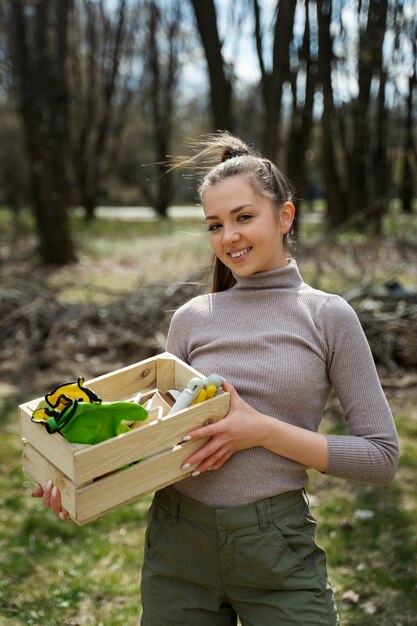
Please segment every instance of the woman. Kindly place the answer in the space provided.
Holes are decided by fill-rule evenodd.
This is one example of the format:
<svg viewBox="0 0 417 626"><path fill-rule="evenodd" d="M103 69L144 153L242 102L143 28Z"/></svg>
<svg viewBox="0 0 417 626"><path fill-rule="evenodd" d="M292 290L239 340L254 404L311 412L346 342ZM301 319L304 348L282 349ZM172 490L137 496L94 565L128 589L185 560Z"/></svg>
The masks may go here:
<svg viewBox="0 0 417 626"><path fill-rule="evenodd" d="M223 388L231 394L230 412L224 419L189 433L185 439L211 438L202 448L187 459L183 469L191 469L188 478L156 493L150 511L142 576L143 625L219 626L236 624L238 615L243 626L336 625L339 621L327 575L324 551L314 542L315 526L305 493L308 468L349 479L387 485L394 479L398 460L398 441L393 418L382 391L369 347L354 311L342 298L313 289L303 282L295 260L289 257L288 241L295 215L289 185L275 165L226 132L209 137L193 160L214 160L199 188L215 262L212 293L194 298L173 314L166 349L205 374L218 373L225 379ZM345 412L349 435L325 435L317 432L330 389L334 388ZM61 510L59 495L50 484L44 495L44 503L66 519L67 513Z"/></svg>

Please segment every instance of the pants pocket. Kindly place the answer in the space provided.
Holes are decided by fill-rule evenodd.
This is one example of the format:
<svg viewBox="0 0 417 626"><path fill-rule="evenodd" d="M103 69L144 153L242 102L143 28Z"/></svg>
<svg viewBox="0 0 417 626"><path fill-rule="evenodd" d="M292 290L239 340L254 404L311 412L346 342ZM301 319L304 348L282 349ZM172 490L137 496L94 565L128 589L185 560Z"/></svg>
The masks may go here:
<svg viewBox="0 0 417 626"><path fill-rule="evenodd" d="M266 529L253 528L237 533L234 538L234 571L237 577L245 584L252 587L257 585L261 588L282 589L316 588L318 592L324 590L327 584L327 577L325 557L324 553L316 544L314 538L316 524L313 518L303 509L282 518L275 519Z"/></svg>
<svg viewBox="0 0 417 626"><path fill-rule="evenodd" d="M307 506L299 511L274 521L274 526L276 531L280 536L281 541L286 545L288 555L291 555L294 560L298 562L303 570L302 577L311 573L318 581L322 589L325 589L328 585L326 558L324 550L316 544L315 537L317 525Z"/></svg>

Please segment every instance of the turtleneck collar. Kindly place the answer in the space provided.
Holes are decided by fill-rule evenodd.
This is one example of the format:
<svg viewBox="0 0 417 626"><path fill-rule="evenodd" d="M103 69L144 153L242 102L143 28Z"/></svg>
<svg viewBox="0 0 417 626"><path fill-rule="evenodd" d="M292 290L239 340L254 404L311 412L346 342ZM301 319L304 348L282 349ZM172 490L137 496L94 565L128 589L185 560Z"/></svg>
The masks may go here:
<svg viewBox="0 0 417 626"><path fill-rule="evenodd" d="M247 276L242 277L235 275L236 283L231 289L253 289L290 288L297 289L303 282L297 263L294 259L289 259L288 264L280 268L264 272L260 272Z"/></svg>

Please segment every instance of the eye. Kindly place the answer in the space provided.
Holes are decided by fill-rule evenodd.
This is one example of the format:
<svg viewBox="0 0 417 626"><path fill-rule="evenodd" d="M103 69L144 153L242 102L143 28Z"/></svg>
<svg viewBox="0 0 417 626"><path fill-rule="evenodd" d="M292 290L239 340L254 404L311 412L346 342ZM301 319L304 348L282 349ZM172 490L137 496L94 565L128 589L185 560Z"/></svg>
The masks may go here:
<svg viewBox="0 0 417 626"><path fill-rule="evenodd" d="M240 214L237 219L237 221L246 221L252 218L254 216L250 214Z"/></svg>
<svg viewBox="0 0 417 626"><path fill-rule="evenodd" d="M221 229L221 224L219 223L213 223L209 225L208 226L208 231L211 232L217 231L220 227Z"/></svg>

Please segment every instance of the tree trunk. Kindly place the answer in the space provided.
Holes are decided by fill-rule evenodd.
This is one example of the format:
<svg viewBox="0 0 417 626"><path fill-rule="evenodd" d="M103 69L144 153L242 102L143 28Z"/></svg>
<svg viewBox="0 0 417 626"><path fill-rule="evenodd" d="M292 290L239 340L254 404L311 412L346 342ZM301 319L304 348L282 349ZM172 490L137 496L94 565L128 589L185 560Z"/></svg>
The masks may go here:
<svg viewBox="0 0 417 626"><path fill-rule="evenodd" d="M289 58L290 54L290 46L293 35L294 18L297 0L288 0L285 2L279 2L277 17L275 25L273 50L272 65L272 72L267 83L265 106L264 154L272 160L276 160L279 146L279 129L281 118L282 96L284 82L290 78Z"/></svg>
<svg viewBox="0 0 417 626"><path fill-rule="evenodd" d="M148 0L144 6L146 37L144 41L144 72L141 85L139 89L143 112L149 117L149 141L153 163L152 170L154 174L145 180L138 180L139 186L147 201L154 209L158 217L167 217L168 209L172 202L173 192L172 175L167 170L167 159L171 149L179 71L179 46L183 47L180 36L183 13L180 0L174 0L168 5L163 6L155 0Z"/></svg>
<svg viewBox="0 0 417 626"><path fill-rule="evenodd" d="M417 84L417 74L416 70L417 58L417 44L415 39L413 45L413 72L410 74L408 84L407 113L405 123L405 134L404 161L402 181L400 194L402 203L402 208L405 213L413 214L413 195L417 193L416 179L417 169L417 153L413 133L413 97Z"/></svg>
<svg viewBox="0 0 417 626"><path fill-rule="evenodd" d="M109 166L110 154L114 155L112 142L117 142L116 132L120 136L126 122L131 94L126 85L121 87L119 77L121 64L129 62L126 51L129 46L136 24L133 13L127 14L126 0L118 0L117 5L110 9L103 0L96 2L89 0L76 7L74 14L75 18L72 27L71 52L71 76L73 92L71 148L73 167L77 181L79 200L85 211L86 220L94 219L101 182L107 173ZM118 113L123 110L123 116Z"/></svg>
<svg viewBox="0 0 417 626"><path fill-rule="evenodd" d="M307 188L308 183L305 169L306 152L310 142L310 138L313 121L313 108L316 72L313 71L310 49L310 27L308 13L308 0L305 0L306 12L305 28L300 58L305 63L306 85L304 95L304 101L299 105L297 101L296 87L295 83L297 76L293 77L293 110L287 158L287 172L295 190L295 199L297 208L296 215L295 230L299 233L301 220L300 204L298 201L302 198L306 198L308 193Z"/></svg>
<svg viewBox="0 0 417 626"><path fill-rule="evenodd" d="M264 108L263 139L263 154L272 160L276 161L279 145L279 127L281 119L282 94L284 82L290 80L290 46L293 36L294 19L297 0L287 0L283 2L277 2L277 13L275 23L272 56L272 69L268 72L264 59L264 51L260 15L260 6L257 0L253 0L255 23L255 36L258 59L261 75L261 86Z"/></svg>
<svg viewBox="0 0 417 626"><path fill-rule="evenodd" d="M233 131L232 101L232 84L230 79L226 74L224 61L222 53L222 46L219 38L214 0L191 0L195 15L198 29L205 53L208 68L210 87L211 106L214 128L217 130L226 130Z"/></svg>
<svg viewBox="0 0 417 626"><path fill-rule="evenodd" d="M370 99L371 83L374 75L379 75L380 81L382 80L382 47L385 33L387 12L387 0L369 0L367 25L365 31L361 32L359 43L359 64L358 71L359 93L354 107L353 122L353 146L349 161L350 163L349 187L348 200L350 217L359 211L360 207L364 207L368 212L362 218L355 221L355 226L362 229L366 226L375 227L376 222L370 209L374 200L372 189L378 189L378 180L372 181L373 174L370 167L372 162L371 145L371 137L375 130L372 126L370 111Z"/></svg>
<svg viewBox="0 0 417 626"><path fill-rule="evenodd" d="M383 218L387 210L389 199L390 182L389 169L387 157L388 147L388 115L385 103L386 73L381 68L375 127L375 141L373 142L372 161L372 170L369 183L371 186L371 200L370 225L374 234L378 235L382 234Z"/></svg>
<svg viewBox="0 0 417 626"><path fill-rule="evenodd" d="M75 252L69 226L68 213L68 98L65 67L68 17L71 0L58 0L51 6L49 0L41 0L37 3L34 16L27 16L20 0L11 0L12 22L11 36L13 51L13 65L17 81L19 105L24 127L26 144L29 160L33 208L36 222L42 260L49 264L65 264L75 260Z"/></svg>
<svg viewBox="0 0 417 626"><path fill-rule="evenodd" d="M323 111L321 128L322 138L322 160L325 185L328 225L329 229L333 229L339 226L345 219L345 202L338 167L335 145L338 129L336 113L334 103L331 78L333 57L332 38L330 30L331 12L331 1L317 0L317 8L319 51L318 57L319 71L319 78L323 91Z"/></svg>

